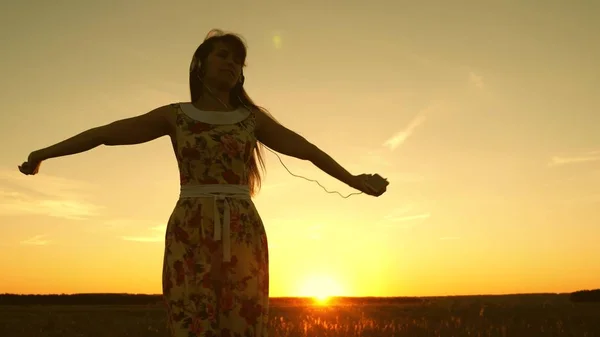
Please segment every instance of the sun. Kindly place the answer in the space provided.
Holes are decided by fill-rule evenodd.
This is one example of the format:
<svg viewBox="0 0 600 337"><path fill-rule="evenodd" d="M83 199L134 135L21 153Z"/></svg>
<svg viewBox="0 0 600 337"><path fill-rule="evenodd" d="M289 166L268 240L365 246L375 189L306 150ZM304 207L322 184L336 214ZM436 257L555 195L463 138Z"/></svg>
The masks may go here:
<svg viewBox="0 0 600 337"><path fill-rule="evenodd" d="M332 297L342 295L343 290L339 283L337 282L331 277L324 275L314 275L305 279L301 286L300 293L301 297L312 297L316 303L320 305L326 305Z"/></svg>
<svg viewBox="0 0 600 337"><path fill-rule="evenodd" d="M314 302L319 305L327 305L331 297L326 295L319 295L314 297L313 298Z"/></svg>

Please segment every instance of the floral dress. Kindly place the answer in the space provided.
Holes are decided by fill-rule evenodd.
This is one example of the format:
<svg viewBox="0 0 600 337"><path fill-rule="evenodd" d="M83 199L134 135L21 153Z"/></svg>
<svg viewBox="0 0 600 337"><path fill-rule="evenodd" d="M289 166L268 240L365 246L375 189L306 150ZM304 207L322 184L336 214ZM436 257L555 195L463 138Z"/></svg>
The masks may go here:
<svg viewBox="0 0 600 337"><path fill-rule="evenodd" d="M262 221L247 191L249 175L249 166L256 143L255 130L255 114L245 109L238 109L233 117L221 112L200 111L188 103L173 104L176 112L176 128L173 145L181 177L182 194L176 204L167 226L163 270L163 293L167 307L169 328L172 337L212 336L219 337L266 337L268 320L268 292L269 286L267 237ZM236 197L210 192L233 186L242 190L245 197ZM190 189L200 189L204 191L196 195L188 193Z"/></svg>

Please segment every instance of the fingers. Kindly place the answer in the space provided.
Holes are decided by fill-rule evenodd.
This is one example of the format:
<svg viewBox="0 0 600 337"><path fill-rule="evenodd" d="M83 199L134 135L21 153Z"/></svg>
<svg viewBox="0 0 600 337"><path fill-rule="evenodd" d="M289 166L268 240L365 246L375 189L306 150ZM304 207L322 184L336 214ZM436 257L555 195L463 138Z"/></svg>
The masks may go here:
<svg viewBox="0 0 600 337"><path fill-rule="evenodd" d="M24 174L28 174L29 171L28 170L26 166L24 165L26 164L21 164L23 165L18 166L20 172Z"/></svg>
<svg viewBox="0 0 600 337"><path fill-rule="evenodd" d="M370 195L375 195L377 192L368 182L370 178L370 176L369 175L365 175L362 181L362 191Z"/></svg>
<svg viewBox="0 0 600 337"><path fill-rule="evenodd" d="M24 174L27 175L33 175L37 172L35 172L36 167L31 165L29 162L25 162L19 166L18 167L19 171Z"/></svg>
<svg viewBox="0 0 600 337"><path fill-rule="evenodd" d="M360 190L364 193L372 196L379 197L387 191L387 186L389 185L389 181L377 174L362 174L357 177L361 178L359 180ZM374 183L375 185L380 186L382 182L376 181L379 179L384 181L383 186L379 189L374 188L371 183ZM373 180L376 176L378 179Z"/></svg>

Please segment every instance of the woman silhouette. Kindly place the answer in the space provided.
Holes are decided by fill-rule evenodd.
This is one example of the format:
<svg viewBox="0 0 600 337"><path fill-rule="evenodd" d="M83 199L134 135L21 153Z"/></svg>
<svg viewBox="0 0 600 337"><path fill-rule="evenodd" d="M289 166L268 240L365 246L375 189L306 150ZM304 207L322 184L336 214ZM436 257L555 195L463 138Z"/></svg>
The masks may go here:
<svg viewBox="0 0 600 337"><path fill-rule="evenodd" d="M171 337L208 336L267 336L269 279L267 238L262 221L251 199L260 186L260 168L264 168L261 151L261 143L278 152L311 162L325 172L350 186L370 195L378 196L385 192L385 187L377 192L372 188L374 176L365 174L354 176L310 142L273 120L265 110L255 105L245 92L243 71L246 55L246 46L239 36L213 30L194 53L189 76L191 102L165 105L140 116L121 120L88 130L50 147L32 152L19 168L22 173L32 175L38 172L41 162L48 159L84 152L101 145L109 146L139 144L169 135L177 159L181 180L180 196L167 224L163 271L163 293L167 308Z"/></svg>

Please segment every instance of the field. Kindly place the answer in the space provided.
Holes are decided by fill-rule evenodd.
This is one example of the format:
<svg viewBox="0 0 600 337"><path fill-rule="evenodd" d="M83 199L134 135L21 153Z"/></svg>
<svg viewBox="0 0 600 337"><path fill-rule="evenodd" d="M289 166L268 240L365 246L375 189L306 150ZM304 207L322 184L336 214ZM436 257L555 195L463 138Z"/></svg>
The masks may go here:
<svg viewBox="0 0 600 337"><path fill-rule="evenodd" d="M508 296L493 296L426 298L418 301L347 299L333 300L327 305L319 305L300 300L272 300L270 337L371 336L384 337L403 336L441 336L445 337L476 336L504 336L513 337L564 336L585 337L600 336L600 304L572 304L566 295L512 295ZM62 306L0 306L0 337L74 337L78 336L95 337L155 336L166 337L165 314L161 305L82 306L66 305Z"/></svg>

